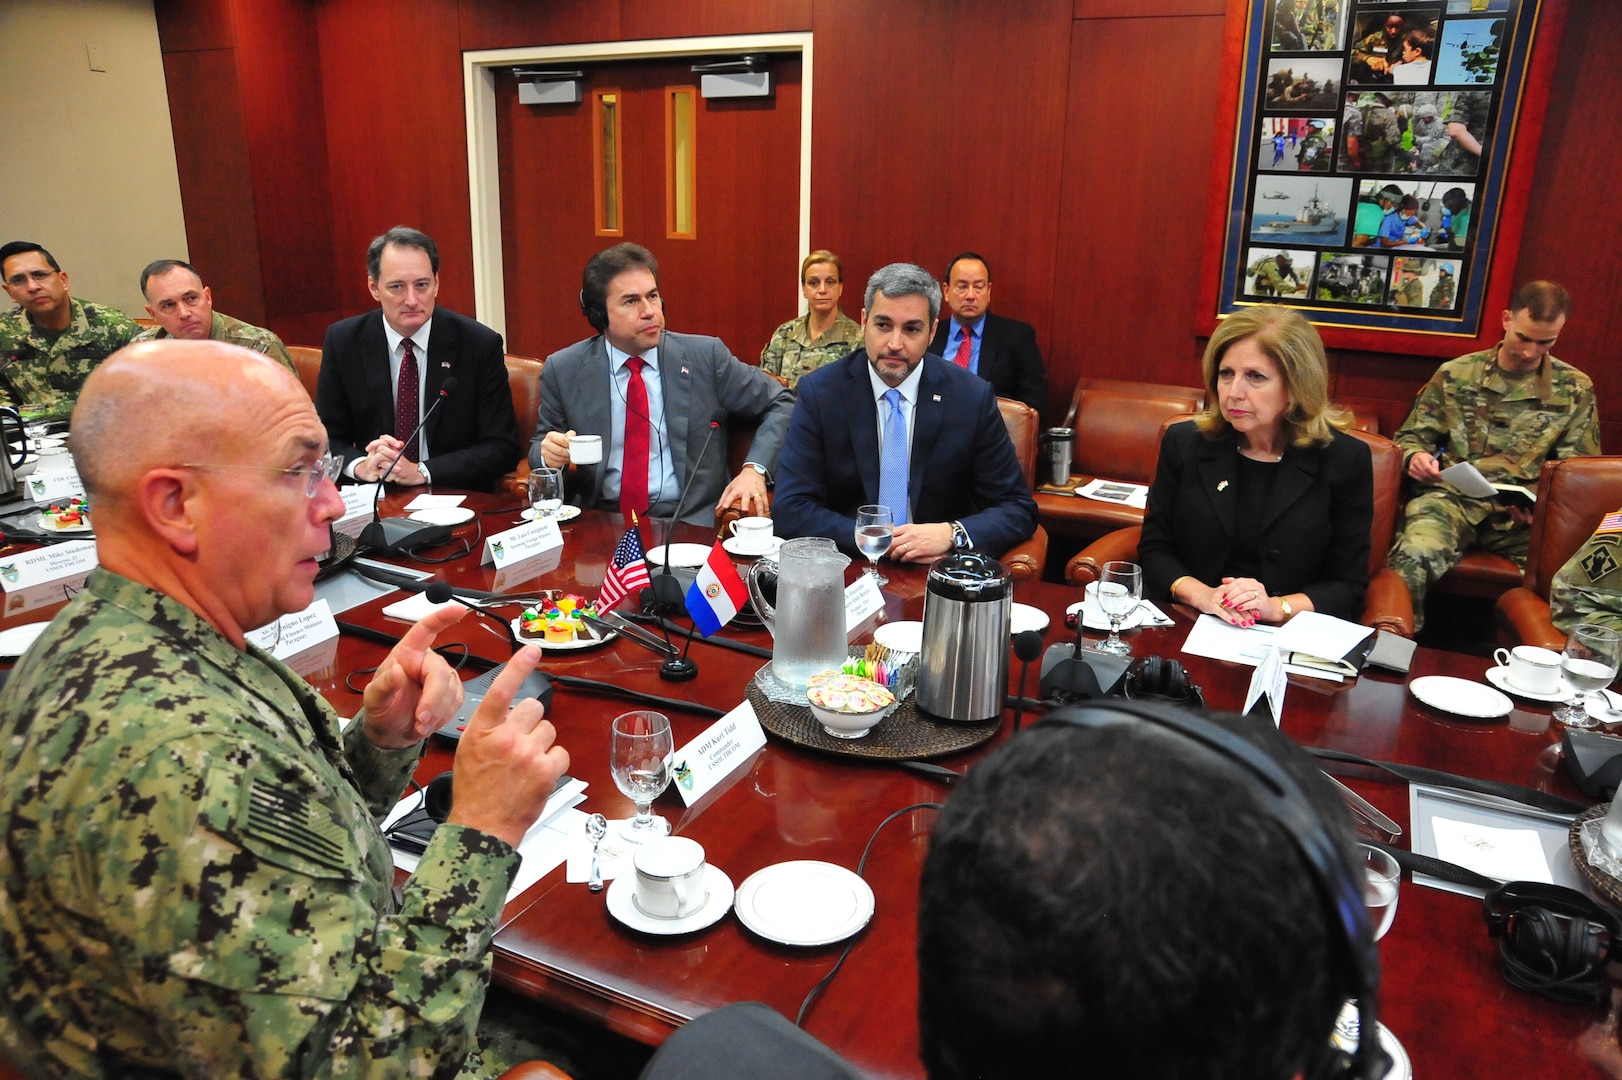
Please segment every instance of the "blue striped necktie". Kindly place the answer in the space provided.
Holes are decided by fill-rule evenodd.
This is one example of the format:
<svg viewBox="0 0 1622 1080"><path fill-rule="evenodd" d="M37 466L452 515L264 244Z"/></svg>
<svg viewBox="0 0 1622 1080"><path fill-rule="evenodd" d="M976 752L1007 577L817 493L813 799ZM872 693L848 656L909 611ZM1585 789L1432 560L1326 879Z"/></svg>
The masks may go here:
<svg viewBox="0 0 1622 1080"><path fill-rule="evenodd" d="M884 420L880 468L879 503L891 509L895 526L908 523L908 490L909 452L905 417L901 410L902 396L898 390L890 389L882 396L889 408Z"/></svg>

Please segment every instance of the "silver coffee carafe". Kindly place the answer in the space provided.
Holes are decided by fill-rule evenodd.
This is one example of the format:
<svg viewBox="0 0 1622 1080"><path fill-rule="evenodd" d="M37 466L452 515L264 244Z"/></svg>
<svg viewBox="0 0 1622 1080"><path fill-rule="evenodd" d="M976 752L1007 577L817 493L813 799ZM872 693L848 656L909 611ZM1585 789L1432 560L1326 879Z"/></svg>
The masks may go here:
<svg viewBox="0 0 1622 1080"><path fill-rule="evenodd" d="M960 722L981 722L1001 717L1007 695L1012 588L1010 574L1000 562L974 551L945 556L934 565L928 575L923 616L923 643L917 685L917 706L937 718Z"/></svg>

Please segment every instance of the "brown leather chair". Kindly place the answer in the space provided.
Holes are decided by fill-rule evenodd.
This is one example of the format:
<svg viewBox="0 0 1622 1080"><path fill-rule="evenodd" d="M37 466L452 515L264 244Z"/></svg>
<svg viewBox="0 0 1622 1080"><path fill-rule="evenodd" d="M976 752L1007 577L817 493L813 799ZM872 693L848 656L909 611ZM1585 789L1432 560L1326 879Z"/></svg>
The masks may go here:
<svg viewBox="0 0 1622 1080"><path fill-rule="evenodd" d="M527 457L530 445L538 425L538 411L540 400L540 375L545 360L510 353L505 355L505 363L517 421L522 455L516 467L497 482L496 491L512 493L522 500L527 500L529 468Z"/></svg>
<svg viewBox="0 0 1622 1080"><path fill-rule="evenodd" d="M1102 477L1138 484L1151 483L1159 454L1160 435L1168 419L1181 418L1204 407L1205 389L1110 379L1083 379L1078 381L1064 425L1075 429L1069 491L1078 485ZM1089 539L1120 528L1141 524L1143 513L1140 509L1062 494L1044 484L1036 492L1040 522L1053 533Z"/></svg>
<svg viewBox="0 0 1622 1080"><path fill-rule="evenodd" d="M1407 588L1397 573L1385 565L1386 554L1391 545L1397 517L1403 470L1401 449L1387 439L1354 427L1349 433L1369 446L1372 459L1374 497L1371 524L1370 576L1361 614L1361 623L1409 638L1413 636L1413 611ZM1083 550L1066 565L1065 578L1069 584L1083 586L1098 579L1103 563L1114 560L1136 561L1141 525L1107 535Z"/></svg>
<svg viewBox="0 0 1622 1080"><path fill-rule="evenodd" d="M301 383L313 402L316 398L323 350L317 347L294 345L288 345L287 350L293 361Z"/></svg>
<svg viewBox="0 0 1622 1080"><path fill-rule="evenodd" d="M1495 611L1498 639L1503 645L1532 644L1560 651L1564 646L1567 635L1557 630L1551 621L1549 600L1553 577L1592 534L1604 516L1622 505L1622 456L1596 456L1546 462L1541 470L1523 583L1504 592L1497 600Z"/></svg>
<svg viewBox="0 0 1622 1080"><path fill-rule="evenodd" d="M1034 486L1040 433L1040 416L1038 411L1020 401L998 397L998 407L1012 442L1026 483ZM1032 536L1003 554L1002 560L1014 581L1040 579L1047 558L1048 534L1039 523Z"/></svg>

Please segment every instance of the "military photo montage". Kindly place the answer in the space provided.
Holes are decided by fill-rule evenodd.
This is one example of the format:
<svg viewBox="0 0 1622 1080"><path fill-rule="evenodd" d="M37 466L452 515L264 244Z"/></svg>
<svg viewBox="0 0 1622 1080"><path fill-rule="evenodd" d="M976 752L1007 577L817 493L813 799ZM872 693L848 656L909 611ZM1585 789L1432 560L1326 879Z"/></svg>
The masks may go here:
<svg viewBox="0 0 1622 1080"><path fill-rule="evenodd" d="M1454 318L1475 253L1471 221L1505 91L1499 68L1500 47L1507 48L1521 0L1269 0L1263 16L1264 54L1256 95L1243 228L1245 242L1233 300L1293 303L1320 308L1371 309Z"/></svg>

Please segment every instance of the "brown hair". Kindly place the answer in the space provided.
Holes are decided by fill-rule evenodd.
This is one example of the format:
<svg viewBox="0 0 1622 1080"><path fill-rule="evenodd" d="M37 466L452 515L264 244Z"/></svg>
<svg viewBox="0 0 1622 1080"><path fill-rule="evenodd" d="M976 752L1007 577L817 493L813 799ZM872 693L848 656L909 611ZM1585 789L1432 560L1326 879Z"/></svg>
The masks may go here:
<svg viewBox="0 0 1622 1080"><path fill-rule="evenodd" d="M809 253L802 262L800 270L800 282L804 284L806 274L811 266L821 263L831 263L835 268L841 283L843 282L844 272L841 259L834 253L825 249L820 249Z"/></svg>
<svg viewBox="0 0 1622 1080"><path fill-rule="evenodd" d="M1217 383L1222 357L1231 346L1248 338L1277 363L1285 381L1289 401L1282 417L1287 444L1298 447L1328 444L1335 429L1348 430L1353 419L1348 411L1329 402L1327 362L1321 339L1309 321L1294 309L1273 305L1258 305L1242 309L1226 318L1210 338L1202 362L1208 404L1194 422L1207 439L1223 438L1234 430L1222 414Z"/></svg>

